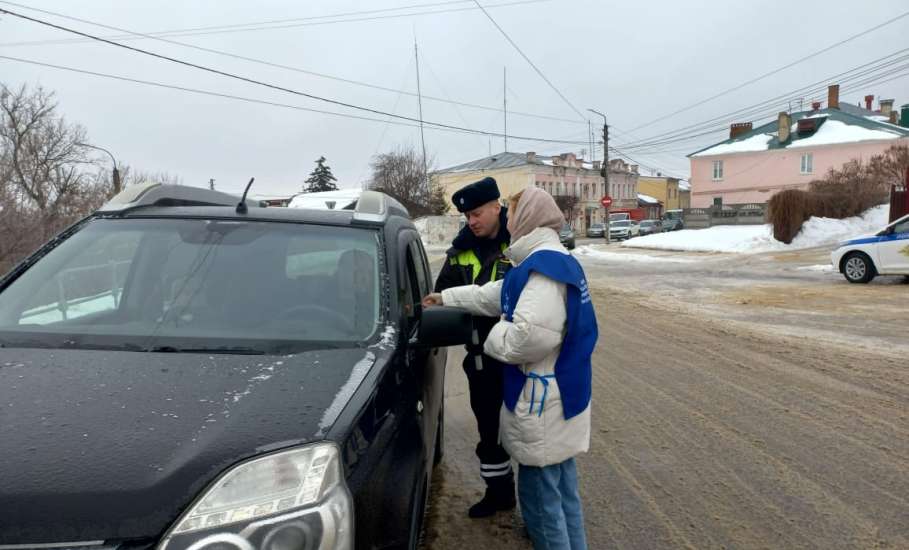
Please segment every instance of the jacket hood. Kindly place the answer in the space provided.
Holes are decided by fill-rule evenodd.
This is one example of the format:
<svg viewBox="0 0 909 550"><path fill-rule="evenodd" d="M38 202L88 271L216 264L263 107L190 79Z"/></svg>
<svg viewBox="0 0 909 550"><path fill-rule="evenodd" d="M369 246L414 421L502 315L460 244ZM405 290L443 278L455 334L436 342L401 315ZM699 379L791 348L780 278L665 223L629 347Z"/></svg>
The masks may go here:
<svg viewBox="0 0 909 550"><path fill-rule="evenodd" d="M387 361L389 352L378 349L329 349L286 356L254 356L12 348L0 350L0 523L0 543L13 544L159 537L213 479L235 463L265 452L322 439L371 366Z"/></svg>
<svg viewBox="0 0 909 550"><path fill-rule="evenodd" d="M516 265L521 263L533 252L540 250L552 250L562 252L568 254L567 250L562 246L559 238L559 234L553 229L546 227L540 227L533 230L528 234L515 241L505 252L506 257Z"/></svg>
<svg viewBox="0 0 909 550"><path fill-rule="evenodd" d="M485 245L492 241L498 244L510 242L510 235L507 228L507 215L508 209L502 206L500 213L500 229L498 235L493 239L481 239L475 236L467 225L464 226L452 242L451 248L447 252L448 256L452 256L462 251L473 250Z"/></svg>

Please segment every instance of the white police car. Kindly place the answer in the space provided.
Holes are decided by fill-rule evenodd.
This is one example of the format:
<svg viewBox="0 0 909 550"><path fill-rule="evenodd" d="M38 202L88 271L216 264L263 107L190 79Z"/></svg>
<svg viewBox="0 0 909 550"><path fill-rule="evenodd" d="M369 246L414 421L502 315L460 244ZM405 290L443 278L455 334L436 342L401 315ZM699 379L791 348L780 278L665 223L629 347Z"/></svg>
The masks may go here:
<svg viewBox="0 0 909 550"><path fill-rule="evenodd" d="M868 283L877 275L909 275L909 214L895 221L876 234L863 236L843 242L830 254L833 267L841 272L850 283Z"/></svg>

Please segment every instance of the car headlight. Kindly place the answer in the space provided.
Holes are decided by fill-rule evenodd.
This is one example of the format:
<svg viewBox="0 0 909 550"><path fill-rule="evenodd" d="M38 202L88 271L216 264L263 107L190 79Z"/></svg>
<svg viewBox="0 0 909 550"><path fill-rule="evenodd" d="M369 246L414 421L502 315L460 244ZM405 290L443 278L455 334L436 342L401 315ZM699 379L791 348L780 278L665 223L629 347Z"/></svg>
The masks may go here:
<svg viewBox="0 0 909 550"><path fill-rule="evenodd" d="M247 461L231 469L217 480L180 518L161 543L158 550L302 550L353 549L353 507L352 498L342 476L338 448L333 443L318 443Z"/></svg>

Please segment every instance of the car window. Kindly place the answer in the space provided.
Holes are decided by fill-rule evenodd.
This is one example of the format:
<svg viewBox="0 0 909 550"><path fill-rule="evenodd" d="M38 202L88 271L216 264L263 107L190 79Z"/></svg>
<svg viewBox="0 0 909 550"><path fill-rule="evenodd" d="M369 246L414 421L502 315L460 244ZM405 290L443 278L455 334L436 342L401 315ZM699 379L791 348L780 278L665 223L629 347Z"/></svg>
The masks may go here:
<svg viewBox="0 0 909 550"><path fill-rule="evenodd" d="M893 226L893 233L896 234L909 233L909 219Z"/></svg>
<svg viewBox="0 0 909 550"><path fill-rule="evenodd" d="M139 232L134 231L102 236L89 252L73 257L71 262L48 278L26 301L19 319L19 324L47 325L53 323L116 310L123 291L124 284L141 237Z"/></svg>
<svg viewBox="0 0 909 550"><path fill-rule="evenodd" d="M379 273L381 261L378 233L374 230L297 224L237 221L160 219L156 220L95 220L45 255L0 294L0 343L30 342L45 346L78 345L132 349L240 346L243 342L264 353L277 353L321 343L361 342L372 336L378 323L382 297Z"/></svg>
<svg viewBox="0 0 909 550"><path fill-rule="evenodd" d="M404 312L407 318L411 320L416 319L418 312L418 306L425 295L421 290L420 277L414 248L412 240L405 248L405 287L403 299Z"/></svg>

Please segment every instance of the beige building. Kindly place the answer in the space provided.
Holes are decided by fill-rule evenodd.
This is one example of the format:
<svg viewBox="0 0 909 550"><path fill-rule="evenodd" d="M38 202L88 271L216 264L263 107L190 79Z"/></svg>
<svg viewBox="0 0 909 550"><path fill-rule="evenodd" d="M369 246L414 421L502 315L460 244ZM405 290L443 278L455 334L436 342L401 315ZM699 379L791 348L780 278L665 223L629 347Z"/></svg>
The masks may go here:
<svg viewBox="0 0 909 550"><path fill-rule="evenodd" d="M528 187L537 187L545 190L555 197L566 196L576 198L576 204L566 215L571 217L570 223L575 230L582 232L592 223L605 223L605 210L599 202L605 194L605 186L599 161L586 161L571 153L554 156L542 156L533 152L523 153L506 152L437 171L432 174L432 180L444 187L446 200L450 202L452 194L464 186L488 176L495 178L504 199ZM637 207L637 174L621 161L611 161L610 177L615 201L612 208L625 203ZM457 211L451 209L450 214L457 215Z"/></svg>
<svg viewBox="0 0 909 550"><path fill-rule="evenodd" d="M671 177L658 175L654 176L639 175L638 180L638 192L645 195L655 198L662 203L664 210L673 210L683 208L681 200L680 179Z"/></svg>

